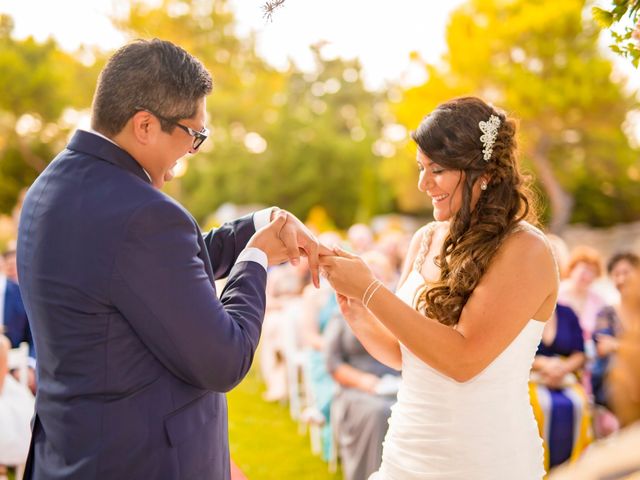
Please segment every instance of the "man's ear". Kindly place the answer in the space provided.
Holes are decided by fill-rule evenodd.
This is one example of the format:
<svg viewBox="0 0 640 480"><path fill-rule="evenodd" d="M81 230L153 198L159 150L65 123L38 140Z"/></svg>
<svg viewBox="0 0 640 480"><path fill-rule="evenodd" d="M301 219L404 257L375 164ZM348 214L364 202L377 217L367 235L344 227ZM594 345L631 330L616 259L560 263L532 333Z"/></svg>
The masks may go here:
<svg viewBox="0 0 640 480"><path fill-rule="evenodd" d="M145 111L137 111L131 119L131 127L134 138L141 144L146 145L153 141L156 134L156 130L159 128L159 124L153 115Z"/></svg>

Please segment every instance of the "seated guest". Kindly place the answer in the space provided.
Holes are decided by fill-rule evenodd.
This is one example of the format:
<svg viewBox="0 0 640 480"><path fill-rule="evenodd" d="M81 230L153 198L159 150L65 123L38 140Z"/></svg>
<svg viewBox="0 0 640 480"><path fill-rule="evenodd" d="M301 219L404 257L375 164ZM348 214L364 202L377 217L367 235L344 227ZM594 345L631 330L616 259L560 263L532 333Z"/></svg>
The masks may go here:
<svg viewBox="0 0 640 480"><path fill-rule="evenodd" d="M560 467L551 475L550 480L582 480L623 479L628 480L640 478L640 405L640 268L636 266L629 273L629 277L625 282L624 290L629 292L621 298L619 313L625 324L625 329L620 339L615 362L613 364L610 377L610 398L612 406L623 427L620 431L593 444L577 462Z"/></svg>
<svg viewBox="0 0 640 480"><path fill-rule="evenodd" d="M561 281L558 296L558 302L571 308L577 316L583 333L586 361L583 371L582 382L587 394L591 396L591 383L590 379L592 364L595 357L595 347L593 341L593 333L598 312L607 304L604 298L596 289L596 280L602 275L602 257L598 251L586 246L578 246L572 250L565 272L566 277Z"/></svg>
<svg viewBox="0 0 640 480"><path fill-rule="evenodd" d="M603 408L604 412L597 417L610 420L605 424L600 425L603 437L615 430L616 426L611 423L616 419L607 415L605 409L610 410L606 378L612 358L618 350L619 344L618 340L625 328L619 312L623 301L622 297L634 293L625 288L631 271L640 267L640 257L630 252L622 252L614 255L608 263L607 268L608 273L621 298L618 304L604 307L598 315L594 332L594 339L596 346L596 359L593 367L591 380L595 403Z"/></svg>
<svg viewBox="0 0 640 480"><path fill-rule="evenodd" d="M583 334L576 315L571 308L557 304L554 315L546 322L531 373L530 390L531 401L541 437L544 439L545 467L547 471L569 459L575 460L591 441L591 423L588 399L579 380L580 372L585 362Z"/></svg>
<svg viewBox="0 0 640 480"><path fill-rule="evenodd" d="M366 480L373 473L377 471L381 463L382 445L388 426L391 405L395 403L399 377L399 373L374 359L364 348L352 332L341 315L333 318L325 333L325 347L327 367L339 387L333 400L331 424L335 426L338 449L342 463L342 471L346 480Z"/></svg>
<svg viewBox="0 0 640 480"><path fill-rule="evenodd" d="M585 246L578 246L572 252L567 267L566 278L561 281L558 299L559 303L571 307L577 316L586 343L591 340L597 314L605 304L605 300L595 289L595 281L602 275L602 258L598 250Z"/></svg>
<svg viewBox="0 0 640 480"><path fill-rule="evenodd" d="M369 250L373 247L375 241L373 232L369 226L361 223L356 223L349 228L347 232L347 238L349 249L359 254Z"/></svg>
<svg viewBox="0 0 640 480"><path fill-rule="evenodd" d="M4 273L6 277L15 283L18 283L18 278L16 258L16 251L14 246L5 250L2 255L4 262Z"/></svg>
<svg viewBox="0 0 640 480"><path fill-rule="evenodd" d="M11 347L8 338L0 334L0 477L6 470L6 466L12 466L25 464L31 435L30 422L34 409L34 398L30 391L15 380L8 372L8 352Z"/></svg>
<svg viewBox="0 0 640 480"><path fill-rule="evenodd" d="M35 352L26 312L18 285L7 277L4 273L5 272L3 259L0 255L0 327L2 327L4 334L9 340L12 348L17 348L23 342L28 342L30 349L31 362L29 370L29 388L35 393Z"/></svg>

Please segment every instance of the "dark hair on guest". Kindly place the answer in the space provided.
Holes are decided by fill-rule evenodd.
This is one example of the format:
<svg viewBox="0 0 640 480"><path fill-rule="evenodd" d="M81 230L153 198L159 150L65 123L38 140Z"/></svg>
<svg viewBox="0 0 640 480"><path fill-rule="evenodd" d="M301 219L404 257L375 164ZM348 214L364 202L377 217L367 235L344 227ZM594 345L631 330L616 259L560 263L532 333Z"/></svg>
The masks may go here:
<svg viewBox="0 0 640 480"><path fill-rule="evenodd" d="M610 275L617 264L623 261L627 262L636 268L640 266L640 256L632 252L628 251L623 251L614 254L607 263L607 273Z"/></svg>

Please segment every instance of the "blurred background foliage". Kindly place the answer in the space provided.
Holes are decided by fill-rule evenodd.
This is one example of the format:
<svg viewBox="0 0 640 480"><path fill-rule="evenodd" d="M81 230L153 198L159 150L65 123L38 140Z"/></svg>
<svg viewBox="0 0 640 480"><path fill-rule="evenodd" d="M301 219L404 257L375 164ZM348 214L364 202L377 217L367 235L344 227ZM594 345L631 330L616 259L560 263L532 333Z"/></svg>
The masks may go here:
<svg viewBox="0 0 640 480"><path fill-rule="evenodd" d="M599 30L585 2L577 0L469 0L451 14L447 31L447 52L435 66L414 55L411 60L427 72L425 84L408 88L394 84L376 92L366 89L358 60L326 59L321 43L312 47L316 67L313 72L299 70L292 62L285 71L274 69L256 53L255 38L237 36L233 11L226 0L164 0L151 6L141 0L131 0L128 14L113 20L130 38L159 37L176 42L199 58L213 74L215 88L207 103L211 137L198 154L189 158L185 173L165 189L191 210L200 222L211 223L211 215L222 203L279 205L304 218L316 215L341 228L389 211L426 217L431 209L428 200L416 190L415 149L407 135L439 103L457 95L478 94L520 120L519 142L523 164L535 175L544 206L544 218L551 230L559 232L571 221L603 226L640 219L640 165L637 145L625 134L639 108L635 92L628 92L612 74L612 65L598 46ZM10 213L22 192L63 146L80 118L87 115L99 70L110 53L85 47L72 54L63 52L53 39L43 43L12 38L12 19L5 15L0 16L0 189L0 213Z"/></svg>
<svg viewBox="0 0 640 480"><path fill-rule="evenodd" d="M604 8L596 6L592 7L592 12L593 16L600 26L610 30L613 41L610 47L614 52L630 60L637 69L640 62L640 0L613 0L612 5L608 8Z"/></svg>

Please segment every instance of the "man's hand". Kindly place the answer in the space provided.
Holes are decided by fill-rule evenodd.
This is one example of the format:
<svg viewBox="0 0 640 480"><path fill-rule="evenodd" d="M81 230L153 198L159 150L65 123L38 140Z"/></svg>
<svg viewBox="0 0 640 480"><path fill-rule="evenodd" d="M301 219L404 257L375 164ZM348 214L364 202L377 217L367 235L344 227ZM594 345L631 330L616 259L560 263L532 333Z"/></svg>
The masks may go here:
<svg viewBox="0 0 640 480"><path fill-rule="evenodd" d="M278 265L288 260L287 252L279 236L281 230L287 221L286 212L282 211L271 217L271 222L254 233L248 242L246 246L261 249L267 256L269 265Z"/></svg>
<svg viewBox="0 0 640 480"><path fill-rule="evenodd" d="M275 209L272 213L272 218L283 213L286 215L286 221L279 233L279 238L282 242L286 250L288 258L294 266L299 263L301 255L307 257L310 270L314 286L319 288L319 255L333 255L333 252L328 248L320 244L317 239L305 225L296 217L292 214L283 210Z"/></svg>

